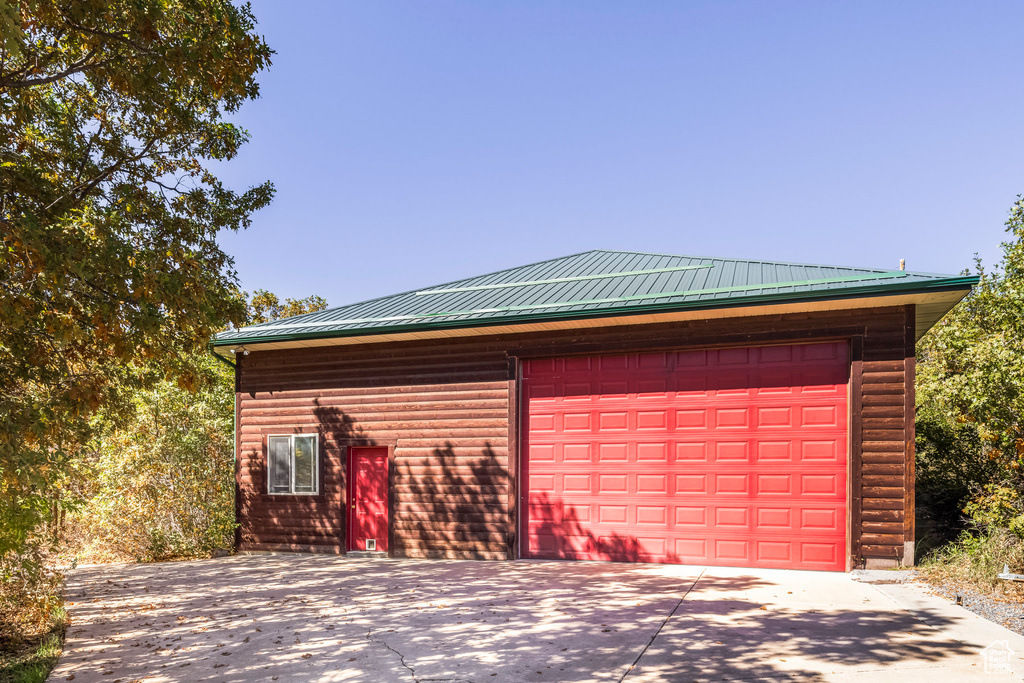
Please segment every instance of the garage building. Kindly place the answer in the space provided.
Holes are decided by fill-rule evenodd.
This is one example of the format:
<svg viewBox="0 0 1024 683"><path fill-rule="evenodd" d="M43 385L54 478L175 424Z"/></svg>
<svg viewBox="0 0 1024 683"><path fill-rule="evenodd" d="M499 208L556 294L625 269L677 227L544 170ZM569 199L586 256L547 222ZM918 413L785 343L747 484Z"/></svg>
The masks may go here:
<svg viewBox="0 0 1024 683"><path fill-rule="evenodd" d="M213 351L236 366L238 549L379 553L396 557L521 558L633 561L842 571L914 563L914 342L970 291L977 278L883 270L610 251L592 251L223 333L213 340Z"/></svg>

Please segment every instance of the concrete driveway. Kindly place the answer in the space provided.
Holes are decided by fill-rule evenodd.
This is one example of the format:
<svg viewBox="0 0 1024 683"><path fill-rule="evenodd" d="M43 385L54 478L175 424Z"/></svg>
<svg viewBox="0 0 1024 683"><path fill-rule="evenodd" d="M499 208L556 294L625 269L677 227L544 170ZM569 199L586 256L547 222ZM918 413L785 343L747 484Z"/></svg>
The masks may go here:
<svg viewBox="0 0 1024 683"><path fill-rule="evenodd" d="M64 654L49 680L112 683L178 681L394 681L398 682L707 681L764 680L825 681L1024 680L1024 639L930 594L918 585L869 585L842 574L604 563L361 560L322 556L262 555L176 563L80 567L69 576L67 593L72 619ZM981 648L1002 640L1016 653L1008 660L1016 674L986 673Z"/></svg>

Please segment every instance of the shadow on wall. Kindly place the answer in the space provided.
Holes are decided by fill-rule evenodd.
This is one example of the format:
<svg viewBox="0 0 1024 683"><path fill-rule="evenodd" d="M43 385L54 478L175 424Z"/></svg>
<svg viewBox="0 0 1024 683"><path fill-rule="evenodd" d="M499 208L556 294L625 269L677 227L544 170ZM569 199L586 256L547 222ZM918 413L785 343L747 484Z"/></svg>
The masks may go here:
<svg viewBox="0 0 1024 683"><path fill-rule="evenodd" d="M611 531L597 535L582 525L576 506L568 506L544 492L536 492L529 495L529 509L524 511L530 531L529 537L523 539L523 556L547 559L578 559L623 562L640 562L681 563L681 558L674 553L655 555L647 552L636 537Z"/></svg>
<svg viewBox="0 0 1024 683"><path fill-rule="evenodd" d="M355 420L349 415L337 407L321 405L320 398L313 399L314 406L313 413L319 423L318 430L325 449L329 448L337 457L341 457L341 449L346 446L372 446L377 445L376 441L366 436L365 431L355 424Z"/></svg>
<svg viewBox="0 0 1024 683"><path fill-rule="evenodd" d="M436 557L471 559L507 559L513 534L517 533L509 514L510 474L504 457L499 457L489 441L476 453L456 452L454 443L446 441L443 447L434 448L428 456L404 456L399 448L391 472L393 532L391 547L395 556ZM584 527L574 506L567 506L543 492L531 493L528 517L534 540L529 550L530 538L522 539L523 556L551 559L592 559L623 562L680 562L676 556L653 555L645 551L637 537L612 532L598 533ZM335 535L336 542L345 543L346 516L342 501L347 481L347 447L379 445L378 441L368 436L351 415L336 407L323 405L315 398L313 413L317 421L324 459L322 478L326 499L301 501L311 507L309 523L311 533ZM251 514L251 502L243 495L242 512ZM251 530L244 531L247 543L256 540Z"/></svg>
<svg viewBox="0 0 1024 683"><path fill-rule="evenodd" d="M434 448L429 457L396 457L392 480L394 500L393 541L396 554L432 557L453 557L469 559L493 559L508 557L509 525L508 505L509 475L504 458L500 458L488 441L478 456L457 455L451 441L442 447Z"/></svg>
<svg viewBox="0 0 1024 683"><path fill-rule="evenodd" d="M508 509L509 471L488 442L478 456L457 455L452 443L447 442L443 448L434 448L429 458L397 458L392 482L395 497L394 546L398 554L484 559L507 557L512 527ZM584 527L573 508L542 493L531 495L529 514L530 526L536 538L544 543L544 548L532 548L525 555L550 559L584 559L626 562L647 562L657 559L661 562L678 563L680 559L673 554L655 556L646 552L637 538L613 532L599 535ZM530 539L523 539L524 552Z"/></svg>
<svg viewBox="0 0 1024 683"><path fill-rule="evenodd" d="M247 460L250 474L249 484L239 487L237 513L240 524L235 542L243 546L254 545L276 549L306 548L310 546L337 548L344 545L346 519L342 505L345 488L345 446L376 445L350 417L338 408L321 405L319 399L314 399L313 413L317 421L316 430L320 438L321 458L320 472L321 494L316 496L268 495L266 461L261 453L250 454ZM306 427L287 431L297 432L310 429ZM301 518L301 526L295 523Z"/></svg>

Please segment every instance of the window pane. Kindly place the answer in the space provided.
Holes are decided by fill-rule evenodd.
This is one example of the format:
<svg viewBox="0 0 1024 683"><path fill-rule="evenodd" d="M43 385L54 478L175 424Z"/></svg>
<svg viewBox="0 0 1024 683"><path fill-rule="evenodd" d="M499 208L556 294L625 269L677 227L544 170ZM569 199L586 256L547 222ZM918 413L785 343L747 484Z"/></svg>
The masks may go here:
<svg viewBox="0 0 1024 683"><path fill-rule="evenodd" d="M287 437L270 437L268 441L269 493L286 493L290 491L291 472L290 467L290 445L291 439Z"/></svg>
<svg viewBox="0 0 1024 683"><path fill-rule="evenodd" d="M297 436L294 440L294 452L295 492L311 493L316 491L316 469L315 436Z"/></svg>

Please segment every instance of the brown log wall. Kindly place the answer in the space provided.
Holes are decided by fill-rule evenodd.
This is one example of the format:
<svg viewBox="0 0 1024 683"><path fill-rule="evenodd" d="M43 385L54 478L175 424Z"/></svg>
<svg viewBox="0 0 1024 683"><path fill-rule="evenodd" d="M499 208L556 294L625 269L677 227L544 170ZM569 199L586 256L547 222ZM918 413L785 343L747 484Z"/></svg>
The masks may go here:
<svg viewBox="0 0 1024 683"><path fill-rule="evenodd" d="M913 386L914 312L911 306L877 309L752 317L516 335L263 351L238 357L238 431L239 543L242 550L281 549L341 552L345 549L346 449L354 445L379 445L392 447L391 554L412 557L504 558L517 556L514 502L516 498L516 358L655 349L765 344L824 339L851 340L851 566L913 562ZM321 493L316 496L273 496L266 494L265 440L269 434L312 433L321 435Z"/></svg>

